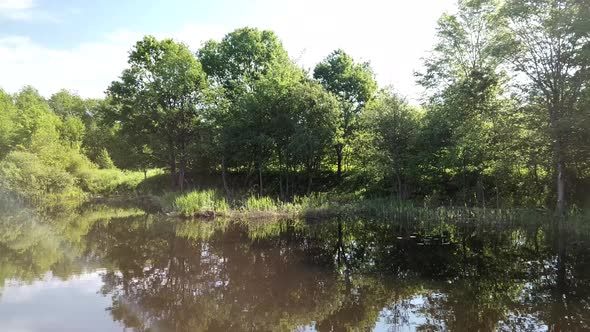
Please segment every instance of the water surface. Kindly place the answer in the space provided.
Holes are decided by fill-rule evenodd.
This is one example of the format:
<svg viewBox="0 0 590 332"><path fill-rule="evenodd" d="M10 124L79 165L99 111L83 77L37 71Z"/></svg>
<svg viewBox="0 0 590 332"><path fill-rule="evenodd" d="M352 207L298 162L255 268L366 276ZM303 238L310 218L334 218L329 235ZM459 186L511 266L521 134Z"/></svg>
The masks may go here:
<svg viewBox="0 0 590 332"><path fill-rule="evenodd" d="M184 221L145 213L139 209L93 208L47 222L31 218L12 218L0 220L0 331L120 331L126 328L132 331L494 331L581 331L590 329L590 236L584 228L576 226L557 227L547 222L523 222L445 223L425 220L381 221L359 219L305 222L289 220L245 222L217 221Z"/></svg>

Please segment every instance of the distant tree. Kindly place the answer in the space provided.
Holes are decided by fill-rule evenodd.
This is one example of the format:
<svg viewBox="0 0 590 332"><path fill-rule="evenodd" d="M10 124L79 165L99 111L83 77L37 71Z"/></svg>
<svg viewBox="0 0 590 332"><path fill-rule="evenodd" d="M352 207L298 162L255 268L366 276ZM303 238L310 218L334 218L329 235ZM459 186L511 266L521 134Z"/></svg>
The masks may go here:
<svg viewBox="0 0 590 332"><path fill-rule="evenodd" d="M288 100L288 105L292 105L294 109L294 133L290 140L288 147L298 164L302 165L307 175L307 194L311 194L313 178L318 174L323 159L334 145L339 124L339 107L337 99L329 93L320 85L314 82L306 81L295 85L289 93Z"/></svg>
<svg viewBox="0 0 590 332"><path fill-rule="evenodd" d="M86 130L86 128L84 124L80 118L73 116L67 116L62 122L61 126L59 127L60 135L61 139L71 147L79 150L83 142Z"/></svg>
<svg viewBox="0 0 590 332"><path fill-rule="evenodd" d="M175 186L183 191L188 158L189 145L193 142L198 132L200 117L207 106L209 97L206 75L199 62L193 55L186 45L167 39L159 41L150 35L136 43L129 56L129 68L124 70L120 80L112 83L107 92L117 106L114 110L116 119L121 122L122 130L141 135L147 134L157 138L157 143L152 143L151 148L167 162Z"/></svg>
<svg viewBox="0 0 590 332"><path fill-rule="evenodd" d="M15 105L18 111L14 128L15 136L14 147L32 150L39 152L46 150L51 146L59 145L60 141L60 128L62 123L59 117L52 112L45 99L41 96L37 90L30 86L26 86L20 92L15 95Z"/></svg>
<svg viewBox="0 0 590 332"><path fill-rule="evenodd" d="M470 196L484 205L486 188L493 186L498 197L500 183L490 177L501 178L497 166L503 152L495 147L503 146L509 136L500 137L509 121L505 121L510 101L504 95L505 75L500 69L501 60L494 54L495 38L499 24L497 14L499 3L494 0L463 0L458 2L458 11L454 14L445 14L438 20L437 41L431 55L425 62L425 71L418 74L418 81L426 90L428 100L423 135L423 143L420 149L423 167L430 191L443 192L451 196L456 193L460 194L459 198L464 204L475 203Z"/></svg>
<svg viewBox="0 0 590 332"><path fill-rule="evenodd" d="M208 150L220 154L223 182L228 194L229 190L226 175L227 164L236 166L253 165L258 174L258 189L261 194L263 187L262 174L266 164L271 157L270 141L265 129L265 124L268 119L264 117L268 106L268 98L255 101L251 98L258 93L268 96L272 95L273 91L257 91L259 83L274 68L284 68L290 74L300 78L304 75L294 66L277 36L271 31L244 27L231 32L220 41L209 41L198 51L197 55L214 86L222 91L223 101L219 102L210 117L211 141L215 145ZM284 81L287 77L283 75L283 78L275 77Z"/></svg>
<svg viewBox="0 0 590 332"><path fill-rule="evenodd" d="M551 137L556 189L556 213L563 216L566 206L566 169L567 149L566 142L570 133L572 120L582 93L588 86L590 79L590 2L586 0L511 0L505 2L500 13L502 20L503 33L499 37L499 54L511 64L514 71L527 80L526 84L521 86L526 94L530 95L530 103L542 105L547 115L549 132Z"/></svg>
<svg viewBox="0 0 590 332"><path fill-rule="evenodd" d="M337 171L339 178L342 173L343 152L357 127L357 121L366 104L373 96L377 88L373 72L368 63L355 63L353 59L342 50L336 50L327 57L315 67L313 77L319 81L325 88L336 96L340 103L340 110L341 124L339 130L339 137L335 147L337 159Z"/></svg>
<svg viewBox="0 0 590 332"><path fill-rule="evenodd" d="M197 53L198 59L202 63L203 69L215 83L223 87L227 98L233 101L237 100L241 95L252 92L255 84L269 69L275 63L290 63L287 53L278 37L271 31L245 27L230 32L219 42L213 40L207 41Z"/></svg>
<svg viewBox="0 0 590 332"><path fill-rule="evenodd" d="M81 119L86 125L90 120L91 115L90 110L94 103L92 100L85 100L76 94L67 90L63 89L52 95L48 101L48 103L51 108L60 118L65 119L68 117L75 117Z"/></svg>
<svg viewBox="0 0 590 332"><path fill-rule="evenodd" d="M0 160L13 148L15 136L15 130L17 111L11 96L0 89Z"/></svg>
<svg viewBox="0 0 590 332"><path fill-rule="evenodd" d="M410 106L390 88L379 91L376 97L368 106L362 118L363 129L369 133L368 142L359 148L368 153L366 164L377 163L379 170L373 169L373 172L379 172L392 179L390 183L391 191L397 195L400 200L408 197L410 182L418 167L416 163L417 159L418 138L421 130L421 113L415 108Z"/></svg>

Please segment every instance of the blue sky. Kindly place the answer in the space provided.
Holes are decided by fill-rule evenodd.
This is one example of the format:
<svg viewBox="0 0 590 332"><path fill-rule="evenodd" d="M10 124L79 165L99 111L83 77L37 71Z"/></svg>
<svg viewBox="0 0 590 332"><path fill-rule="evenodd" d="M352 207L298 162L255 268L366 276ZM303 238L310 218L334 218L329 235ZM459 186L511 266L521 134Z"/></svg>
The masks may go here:
<svg viewBox="0 0 590 332"><path fill-rule="evenodd" d="M420 69L422 57L426 57L434 42L436 21L444 11L453 11L455 0L297 0L253 0L192 1L188 0L112 0L90 1L60 0L0 0L0 87L10 92L18 91L23 85L30 84L47 96L62 88L73 90L85 97L101 97L109 83L116 79L126 64L127 53L136 40L148 33L160 38L171 37L186 43L196 51L204 40L219 39L226 33L243 26L274 30L297 63L304 68L311 68L334 49L342 48L359 60L371 62L381 86L392 85L402 94L416 101L422 90L414 84L413 72Z"/></svg>

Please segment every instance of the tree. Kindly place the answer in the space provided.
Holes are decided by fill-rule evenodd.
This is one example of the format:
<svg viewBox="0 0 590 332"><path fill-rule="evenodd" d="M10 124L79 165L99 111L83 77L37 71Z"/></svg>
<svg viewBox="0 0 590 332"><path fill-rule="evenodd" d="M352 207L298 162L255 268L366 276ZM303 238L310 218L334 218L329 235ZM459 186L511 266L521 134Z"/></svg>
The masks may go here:
<svg viewBox="0 0 590 332"><path fill-rule="evenodd" d="M158 41L152 36L147 36L135 45L129 56L129 68L123 71L120 81L113 82L107 91L115 104L115 119L121 122L123 130L142 135L152 135L158 140L150 146L160 156L161 160L167 160L174 186L183 190L188 157L188 149L198 131L200 116L208 105L209 93L206 76L199 62L185 45L169 39Z"/></svg>
<svg viewBox="0 0 590 332"><path fill-rule="evenodd" d="M340 109L341 125L339 130L340 137L335 146L337 161L337 173L340 178L342 172L343 152L357 127L357 121L367 102L372 98L377 86L371 69L369 63L355 63L353 59L341 49L333 52L315 67L313 76L330 92L334 94L340 102Z"/></svg>
<svg viewBox="0 0 590 332"><path fill-rule="evenodd" d="M305 168L307 175L307 194L311 193L313 177L319 171L322 160L326 154L327 150L333 146L335 141L339 123L338 110L338 101L320 85L306 80L293 86L289 92L287 105L291 105L293 112L294 129L293 136L289 139L288 150L294 155L294 159Z"/></svg>
<svg viewBox="0 0 590 332"><path fill-rule="evenodd" d="M391 183L392 192L396 193L400 200L408 197L408 186L416 167L417 143L421 128L421 114L418 110L410 106L398 96L391 88L380 91L374 101L368 105L363 118L363 128L369 132L370 142L363 147L366 152L366 145L374 147L368 155L367 163L378 163L383 173L387 175L393 175Z"/></svg>
<svg viewBox="0 0 590 332"><path fill-rule="evenodd" d="M11 96L6 93L0 89L0 159L7 155L12 148L14 143L15 127L17 112L17 110L11 97Z"/></svg>
<svg viewBox="0 0 590 332"><path fill-rule="evenodd" d="M513 70L528 81L522 88L530 97L530 102L542 104L547 116L548 127L551 138L556 190L556 214L564 215L566 204L566 152L568 148L565 144L569 130L567 123L579 100L582 90L588 86L590 62L588 57L590 46L590 3L586 0L579 1L569 0L511 0L506 2L502 9L501 15L503 19L503 32L499 37L499 54L511 64Z"/></svg>
<svg viewBox="0 0 590 332"><path fill-rule="evenodd" d="M63 119L70 117L80 118L86 125L90 120L90 109L94 104L92 100L85 100L76 94L67 90L63 89L52 95L48 101L48 103L52 110Z"/></svg>
<svg viewBox="0 0 590 332"><path fill-rule="evenodd" d="M235 30L228 34L219 42L211 40L205 43L197 54L205 72L210 76L215 83L223 87L227 98L234 101L244 94L253 91L255 83L266 74L273 63L290 63L288 56L279 38L270 30L260 30L253 28L245 27Z"/></svg>
<svg viewBox="0 0 590 332"><path fill-rule="evenodd" d="M465 78L480 72L485 72L487 68L495 71L500 62L493 52L495 44L494 39L497 26L497 18L498 2L494 0L459 0L458 5L458 12L454 14L443 14L438 21L437 34L438 40L429 58L424 61L425 72L415 74L418 78L418 83L425 87L430 97L441 97L441 93L450 86Z"/></svg>
<svg viewBox="0 0 590 332"><path fill-rule="evenodd" d="M507 109L510 102L504 95L505 75L499 67L501 61L494 52L498 18L496 14L498 7L497 1L461 0L458 5L458 12L452 15L444 14L438 21L437 42L430 58L425 61L425 72L417 74L419 83L426 88L428 97L427 104L428 111L425 118L424 139L421 147L423 161L432 191L441 191L451 195L457 192L464 204L471 203L470 196L484 206L486 187L494 186L497 198L499 194L499 182L489 179L489 175L498 176L492 167L499 158L498 150L494 148L508 137L500 137L506 123Z"/></svg>
<svg viewBox="0 0 590 332"><path fill-rule="evenodd" d="M226 177L226 168L228 164L236 166L247 164L254 164L258 172L258 191L262 195L263 188L262 173L266 163L270 157L269 140L263 129L265 120L264 115L264 106L259 102L254 101L252 97L256 92L259 81L268 75L272 68L283 67L292 74L302 76L294 67L280 41L272 31L245 27L233 31L228 34L219 42L213 40L206 42L197 55L203 66L204 71L208 74L215 87L222 90L224 101L220 102L211 115L212 141L218 145L209 150L220 154L223 181L225 189L229 194L229 189ZM273 93L269 90L267 96Z"/></svg>

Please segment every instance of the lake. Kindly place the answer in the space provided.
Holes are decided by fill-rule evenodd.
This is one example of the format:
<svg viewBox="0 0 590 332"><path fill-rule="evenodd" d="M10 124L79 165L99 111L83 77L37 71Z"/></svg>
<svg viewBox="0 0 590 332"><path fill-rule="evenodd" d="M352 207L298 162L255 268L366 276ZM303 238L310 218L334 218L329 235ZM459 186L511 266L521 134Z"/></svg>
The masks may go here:
<svg viewBox="0 0 590 332"><path fill-rule="evenodd" d="M469 221L448 223L430 220L375 220L357 219L314 221L291 220L209 221L183 220L147 213L139 209L92 206L48 221L25 216L0 219L0 331L171 331L577 331L590 330L590 233L585 225L557 225L543 220L508 222Z"/></svg>

